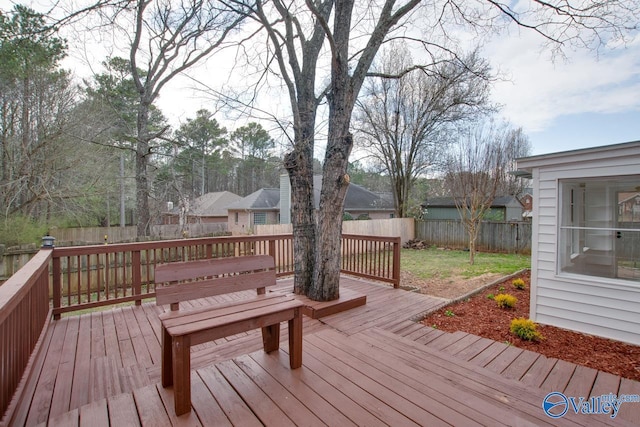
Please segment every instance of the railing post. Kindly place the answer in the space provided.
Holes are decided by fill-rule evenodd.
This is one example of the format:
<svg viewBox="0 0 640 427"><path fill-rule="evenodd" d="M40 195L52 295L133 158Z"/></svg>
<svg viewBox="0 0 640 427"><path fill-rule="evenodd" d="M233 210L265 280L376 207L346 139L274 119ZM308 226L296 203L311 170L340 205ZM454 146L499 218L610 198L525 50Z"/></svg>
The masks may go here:
<svg viewBox="0 0 640 427"><path fill-rule="evenodd" d="M276 243L275 239L269 239L268 241L269 255L270 255L275 258L274 259L275 261L276 255Z"/></svg>
<svg viewBox="0 0 640 427"><path fill-rule="evenodd" d="M53 297L53 310L54 314L53 317L56 321L60 319L61 315L57 310L61 307L61 286L62 288L61 280L62 282L61 273L61 261L60 257L56 257L54 256L52 260L53 266L52 275L53 273L52 283Z"/></svg>
<svg viewBox="0 0 640 427"><path fill-rule="evenodd" d="M400 287L400 266L401 250L400 252L401 246L401 239L402 238L398 237L394 239L393 246L393 284L396 289Z"/></svg>
<svg viewBox="0 0 640 427"><path fill-rule="evenodd" d="M142 276L141 271L142 266L141 261L141 250L134 250L132 253L132 283L133 291L134 295L141 296L141 281ZM135 306L140 306L142 303L141 297L135 300Z"/></svg>

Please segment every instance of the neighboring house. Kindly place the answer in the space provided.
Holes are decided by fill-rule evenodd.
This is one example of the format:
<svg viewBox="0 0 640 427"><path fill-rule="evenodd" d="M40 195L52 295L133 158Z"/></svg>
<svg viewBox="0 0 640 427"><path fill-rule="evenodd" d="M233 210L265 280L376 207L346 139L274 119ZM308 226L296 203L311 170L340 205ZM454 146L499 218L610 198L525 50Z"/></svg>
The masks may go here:
<svg viewBox="0 0 640 427"><path fill-rule="evenodd" d="M514 196L495 197L489 210L485 215L486 220L501 221L522 221L524 209L522 203ZM457 209L453 198L442 197L430 198L422 204L423 212L423 219L428 220L460 220L460 215Z"/></svg>
<svg viewBox="0 0 640 427"><path fill-rule="evenodd" d="M640 187L640 141L629 143L550 154L518 159L517 164L519 169L530 173L533 179L533 226L530 318L538 322L640 345L640 216L634 216L634 212L640 212L640 208L635 208Z"/></svg>
<svg viewBox="0 0 640 427"><path fill-rule="evenodd" d="M221 192L213 192L205 194L197 198L186 206L179 206L172 209L162 215L162 222L164 225L179 224L180 213L180 209L185 209L186 224L205 223L223 223L227 222L227 206L232 203L242 199L242 197L236 194L226 191Z"/></svg>
<svg viewBox="0 0 640 427"><path fill-rule="evenodd" d="M268 224L291 224L290 204L290 186L288 176L284 175L280 179L281 189L262 189L255 192L239 201L228 206L228 230L235 234L252 232L255 225ZM374 193L356 184L350 184L345 199L345 212L354 219L384 219L393 218L395 210L393 203L388 195ZM315 208L318 210L322 177L314 175L314 198Z"/></svg>
<svg viewBox="0 0 640 427"><path fill-rule="evenodd" d="M227 210L228 230L235 234L244 234L252 232L255 225L272 224L279 224L279 212L280 190L272 188L258 190L236 202L227 206Z"/></svg>
<svg viewBox="0 0 640 427"><path fill-rule="evenodd" d="M353 219L386 219L393 218L395 214L395 207L391 195L376 193L370 191L361 186L351 183L348 188L345 198L345 204L344 209L345 213ZM289 177L283 174L280 178L280 223L285 224L291 223L290 217L291 195ZM316 211L319 207L320 194L322 185L322 176L316 175L314 178L314 202Z"/></svg>

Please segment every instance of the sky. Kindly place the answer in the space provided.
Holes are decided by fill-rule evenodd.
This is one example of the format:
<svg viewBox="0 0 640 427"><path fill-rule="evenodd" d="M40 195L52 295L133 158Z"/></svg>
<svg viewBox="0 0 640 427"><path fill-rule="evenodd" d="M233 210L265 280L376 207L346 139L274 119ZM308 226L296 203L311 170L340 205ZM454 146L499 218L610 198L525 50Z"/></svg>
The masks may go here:
<svg viewBox="0 0 640 427"><path fill-rule="evenodd" d="M539 37L530 32L514 37L502 37L495 40L486 47L485 52L493 67L505 75L505 80L497 83L493 90L494 100L503 106L501 114L515 125L523 127L531 142L534 155L640 140L640 38L614 50L590 51L567 51L567 58L550 59L548 52L541 52Z"/></svg>
<svg viewBox="0 0 640 427"><path fill-rule="evenodd" d="M565 51L566 58L551 59L548 52L541 49L542 38L529 30L499 35L483 47L483 54L502 79L494 84L492 93L493 101L501 105L500 115L517 127L521 127L530 139L534 155L640 140L640 35L626 45L613 50L589 51ZM192 80L181 78L167 86L157 104L174 125L183 122L201 108L213 110L211 102L194 91ZM87 77L91 72L77 60L81 55L95 53L96 49L88 49L84 53L72 52L64 65L72 68L78 77ZM216 60L214 64L203 67L198 72L204 80L215 80L215 71L224 61ZM9 10L15 0L0 0L0 9ZM89 60L95 65L103 59L95 57ZM234 130L234 123L228 123L227 127ZM224 125L225 119L216 117Z"/></svg>

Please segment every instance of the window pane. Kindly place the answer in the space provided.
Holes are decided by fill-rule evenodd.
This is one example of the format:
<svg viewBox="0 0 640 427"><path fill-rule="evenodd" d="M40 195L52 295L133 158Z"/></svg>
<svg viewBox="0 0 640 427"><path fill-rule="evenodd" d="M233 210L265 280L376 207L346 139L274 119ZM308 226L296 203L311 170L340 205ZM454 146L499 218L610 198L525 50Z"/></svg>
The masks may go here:
<svg viewBox="0 0 640 427"><path fill-rule="evenodd" d="M254 213L254 224L258 225L262 225L266 224L266 213L264 212L256 212L258 213Z"/></svg>
<svg viewBox="0 0 640 427"><path fill-rule="evenodd" d="M576 180L560 180L560 207L561 223L559 241L559 270L563 272L640 281L640 176Z"/></svg>

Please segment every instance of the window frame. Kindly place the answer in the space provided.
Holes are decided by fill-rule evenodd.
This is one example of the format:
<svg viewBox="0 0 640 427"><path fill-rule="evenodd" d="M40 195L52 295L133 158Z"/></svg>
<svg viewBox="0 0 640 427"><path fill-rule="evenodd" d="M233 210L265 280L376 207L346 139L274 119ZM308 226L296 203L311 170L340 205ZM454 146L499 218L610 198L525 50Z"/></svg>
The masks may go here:
<svg viewBox="0 0 640 427"><path fill-rule="evenodd" d="M556 274L560 276L578 275L600 280L619 281L636 285L640 285L640 216L631 215L631 220L625 221L624 210L621 206L621 198L626 194L640 193L640 175L563 178L557 180L558 214L556 248Z"/></svg>

